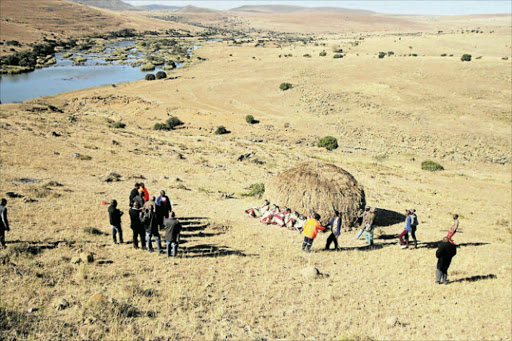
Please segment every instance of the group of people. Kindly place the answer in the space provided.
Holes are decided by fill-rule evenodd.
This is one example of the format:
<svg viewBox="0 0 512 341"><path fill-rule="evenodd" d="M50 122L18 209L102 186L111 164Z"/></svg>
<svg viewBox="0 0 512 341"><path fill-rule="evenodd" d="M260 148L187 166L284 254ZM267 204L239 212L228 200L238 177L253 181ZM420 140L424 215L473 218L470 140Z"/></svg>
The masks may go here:
<svg viewBox="0 0 512 341"><path fill-rule="evenodd" d="M160 191L160 196L150 198L148 191L143 183L136 183L129 196L129 205L130 227L133 233L133 247L138 249L140 240L141 248L150 252L154 252L152 240L154 238L159 254L163 252L159 230L165 230L166 252L167 256L176 257L180 240L182 224L176 219L170 199L166 195L164 190ZM117 208L117 201L113 199L108 209L110 223L112 227L113 241L116 244L123 243L123 234L121 224L121 217L124 213ZM117 236L119 236L119 243L117 237Z"/></svg>

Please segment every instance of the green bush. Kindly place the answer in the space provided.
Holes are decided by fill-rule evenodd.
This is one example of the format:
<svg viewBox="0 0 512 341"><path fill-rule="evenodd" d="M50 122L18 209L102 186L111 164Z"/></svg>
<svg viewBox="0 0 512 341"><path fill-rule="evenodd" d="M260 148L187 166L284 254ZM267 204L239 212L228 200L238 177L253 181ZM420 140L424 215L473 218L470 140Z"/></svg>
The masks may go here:
<svg viewBox="0 0 512 341"><path fill-rule="evenodd" d="M338 59L339 58L343 58L343 55L341 54L335 54L334 53L333 58Z"/></svg>
<svg viewBox="0 0 512 341"><path fill-rule="evenodd" d="M180 119L174 116L172 117L170 117L166 122L162 123L156 123L153 128L153 130L163 130L168 131L173 129L176 127L184 124Z"/></svg>
<svg viewBox="0 0 512 341"><path fill-rule="evenodd" d="M284 82L285 83L281 83L279 87L280 89L284 91L289 89L292 88L292 84Z"/></svg>
<svg viewBox="0 0 512 341"><path fill-rule="evenodd" d="M227 134L228 133L227 129L224 126L220 125L222 126L218 126L215 132L216 136L217 135Z"/></svg>
<svg viewBox="0 0 512 341"><path fill-rule="evenodd" d="M426 160L428 161L423 161L421 164L421 168L422 170L433 171L439 171L444 170L444 167L438 163L430 160Z"/></svg>
<svg viewBox="0 0 512 341"><path fill-rule="evenodd" d="M461 61L469 61L467 62L471 61L472 56L469 54L463 54L461 58Z"/></svg>
<svg viewBox="0 0 512 341"><path fill-rule="evenodd" d="M252 124L256 121L255 120L253 116L254 115L247 115L246 118L245 117L247 123Z"/></svg>
<svg viewBox="0 0 512 341"><path fill-rule="evenodd" d="M118 121L113 123L110 125L110 127L115 128L122 129L126 127L126 124L122 122Z"/></svg>
<svg viewBox="0 0 512 341"><path fill-rule="evenodd" d="M319 53L319 56L323 56L322 57L327 55L326 51L323 51Z"/></svg>
<svg viewBox="0 0 512 341"><path fill-rule="evenodd" d="M146 74L145 76L145 80L150 81L155 80L156 78L154 74Z"/></svg>
<svg viewBox="0 0 512 341"><path fill-rule="evenodd" d="M321 138L317 145L319 147L324 147L329 150L334 150L338 148L338 146L337 139L331 136L326 136L322 138Z"/></svg>
<svg viewBox="0 0 512 341"><path fill-rule="evenodd" d="M307 53L303 55L303 57L310 58L311 58L311 55Z"/></svg>
<svg viewBox="0 0 512 341"><path fill-rule="evenodd" d="M379 52L378 57L380 59L384 58L386 55L386 53L384 52Z"/></svg>
<svg viewBox="0 0 512 341"><path fill-rule="evenodd" d="M163 71L158 71L156 74L156 79L162 79L167 78L167 74Z"/></svg>
<svg viewBox="0 0 512 341"><path fill-rule="evenodd" d="M249 186L249 192L247 193L242 194L242 196L247 197L256 197L261 198L265 191L265 187L264 183L254 183Z"/></svg>

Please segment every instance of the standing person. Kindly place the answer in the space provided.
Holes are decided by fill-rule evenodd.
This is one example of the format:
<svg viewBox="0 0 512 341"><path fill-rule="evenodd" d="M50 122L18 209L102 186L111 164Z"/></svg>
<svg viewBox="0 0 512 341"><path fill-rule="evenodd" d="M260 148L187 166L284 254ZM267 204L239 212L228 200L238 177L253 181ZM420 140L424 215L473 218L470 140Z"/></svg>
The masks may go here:
<svg viewBox="0 0 512 341"><path fill-rule="evenodd" d="M7 200L3 197L0 201L0 242L1 246L5 248L6 246L5 235L5 231L10 231L9 223L8 221L6 204L7 206Z"/></svg>
<svg viewBox="0 0 512 341"><path fill-rule="evenodd" d="M149 201L150 199L149 193L147 189L146 188L144 183L140 183L140 187L142 190L143 191L142 196L145 202Z"/></svg>
<svg viewBox="0 0 512 341"><path fill-rule="evenodd" d="M312 244L317 235L319 230L326 230L319 222L320 218L321 218L319 214L313 212L312 218L308 219L304 225L303 230L304 239L302 247L302 251L310 252Z"/></svg>
<svg viewBox="0 0 512 341"><path fill-rule="evenodd" d="M374 228L375 214L376 210L375 207L371 207L370 212L367 219L367 223L364 232L366 244L367 243L370 245L374 245Z"/></svg>
<svg viewBox="0 0 512 341"><path fill-rule="evenodd" d="M141 248L145 250L144 242L145 238L144 237L145 230L141 221L141 217L142 211L140 210L139 203L134 202L133 207L130 208L129 213L131 221L131 225L130 226L132 230L133 234L133 245L135 249L138 249L138 240L140 237Z"/></svg>
<svg viewBox="0 0 512 341"><path fill-rule="evenodd" d="M331 233L328 238L327 240L325 250L329 250L331 243L334 242L335 250L339 249L338 239L340 235L341 231L341 226L342 220L340 216L340 212L336 210L334 210L334 215L327 225L325 226L331 228Z"/></svg>
<svg viewBox="0 0 512 341"><path fill-rule="evenodd" d="M405 217L406 215L405 226L403 231L398 237L400 241L401 247L401 249L405 249L409 247L409 240L408 235L411 231L411 219L409 210L405 210Z"/></svg>
<svg viewBox="0 0 512 341"><path fill-rule="evenodd" d="M370 212L370 208L372 208L368 205L366 205L365 208L364 212L360 215L361 220L361 224L359 232L356 235L355 239L359 239L359 238L363 233L365 229L366 229L369 222ZM351 229L347 230L350 231Z"/></svg>
<svg viewBox="0 0 512 341"><path fill-rule="evenodd" d="M162 251L160 240L160 236L158 230L158 223L156 215L154 211L154 207L150 205L150 207L145 213L142 222L144 224L146 235L146 246L149 252L153 252L154 250L152 244L152 237L154 236L157 247L158 252L161 253Z"/></svg>
<svg viewBox="0 0 512 341"><path fill-rule="evenodd" d="M165 236L166 242L166 253L169 258L172 254L172 257L176 257L179 243L180 239L180 235L182 227L180 222L175 218L175 213L173 210L170 214L170 218L164 220L164 224L166 228Z"/></svg>
<svg viewBox="0 0 512 341"><path fill-rule="evenodd" d="M139 189L136 196L134 197L132 202L136 202L138 203L140 208L143 208L144 206L144 199L142 197L143 190L142 192L140 188Z"/></svg>
<svg viewBox="0 0 512 341"><path fill-rule="evenodd" d="M166 196L165 192L166 191L162 190L160 192L160 196L155 200L156 213L159 227L163 229L164 227L164 218L168 218L169 217L169 213L172 212L172 205L170 200L168 196Z"/></svg>
<svg viewBox="0 0 512 341"><path fill-rule="evenodd" d="M455 245L457 244L452 240L453 235L457 232L459 225L458 214L453 214L453 222L448 231L448 233L447 237L450 242Z"/></svg>
<svg viewBox="0 0 512 341"><path fill-rule="evenodd" d="M123 244L123 237L121 225L121 217L124 213L118 209L117 208L117 201L112 199L111 204L108 208L109 217L110 223L112 227L113 238L114 244L118 244L117 241L117 234L119 234L119 244Z"/></svg>
<svg viewBox="0 0 512 341"><path fill-rule="evenodd" d="M456 255L456 247L453 243L449 242L449 237L444 237L441 243L440 243L436 252L436 257L438 258L436 276L436 284L442 284L440 283L448 284L447 276L447 272L449 267L451 263L452 258Z"/></svg>
<svg viewBox="0 0 512 341"><path fill-rule="evenodd" d="M134 187L131 191L129 197L129 207L132 207L133 205L134 200L133 200L139 193L139 189L140 185L139 183L135 183Z"/></svg>
<svg viewBox="0 0 512 341"><path fill-rule="evenodd" d="M411 223L411 236L414 241L414 248L417 248L416 229L417 231L418 220L415 209L410 209Z"/></svg>

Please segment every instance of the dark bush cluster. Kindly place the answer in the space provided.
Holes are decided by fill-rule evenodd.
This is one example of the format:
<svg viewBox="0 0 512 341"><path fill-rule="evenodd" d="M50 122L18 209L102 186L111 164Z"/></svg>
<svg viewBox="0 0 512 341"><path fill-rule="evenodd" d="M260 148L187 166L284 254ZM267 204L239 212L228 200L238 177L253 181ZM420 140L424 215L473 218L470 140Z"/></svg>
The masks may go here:
<svg viewBox="0 0 512 341"><path fill-rule="evenodd" d="M472 56L469 54L463 54L461 58L461 61L469 61L467 62L471 61Z"/></svg>
<svg viewBox="0 0 512 341"><path fill-rule="evenodd" d="M225 127L221 125L220 127L219 125L214 133L217 135L220 135L229 133L229 132Z"/></svg>
<svg viewBox="0 0 512 341"><path fill-rule="evenodd" d="M167 78L167 74L163 71L158 71L156 74L156 79L162 79Z"/></svg>
<svg viewBox="0 0 512 341"><path fill-rule="evenodd" d="M247 197L256 197L261 198L265 191L265 187L264 183L254 183L249 186L249 192L247 193L242 194L242 196Z"/></svg>
<svg viewBox="0 0 512 341"><path fill-rule="evenodd" d="M379 52L378 57L379 59L383 59L386 55L386 53L384 52Z"/></svg>
<svg viewBox="0 0 512 341"><path fill-rule="evenodd" d="M253 116L254 115L247 115L246 118L245 117L247 123L252 124L256 122Z"/></svg>
<svg viewBox="0 0 512 341"><path fill-rule="evenodd" d="M155 80L156 78L154 74L146 74L145 76L145 80L150 81Z"/></svg>
<svg viewBox="0 0 512 341"><path fill-rule="evenodd" d="M341 54L334 54L333 57L335 59L343 58L343 55Z"/></svg>
<svg viewBox="0 0 512 341"><path fill-rule="evenodd" d="M327 52L325 51L323 51L319 53L319 56L323 56L322 57L327 55Z"/></svg>
<svg viewBox="0 0 512 341"><path fill-rule="evenodd" d="M126 124L120 121L116 121L118 122L114 122L110 124L111 129L112 128L123 129L126 127Z"/></svg>
<svg viewBox="0 0 512 341"><path fill-rule="evenodd" d="M326 136L322 138L321 138L317 145L317 146L322 148L324 147L329 150L334 150L338 148L338 146L337 139L331 136Z"/></svg>
<svg viewBox="0 0 512 341"><path fill-rule="evenodd" d="M170 117L166 122L162 123L156 123L153 128L153 130L163 130L168 131L173 129L176 127L184 124L180 119L174 116L172 117Z"/></svg>

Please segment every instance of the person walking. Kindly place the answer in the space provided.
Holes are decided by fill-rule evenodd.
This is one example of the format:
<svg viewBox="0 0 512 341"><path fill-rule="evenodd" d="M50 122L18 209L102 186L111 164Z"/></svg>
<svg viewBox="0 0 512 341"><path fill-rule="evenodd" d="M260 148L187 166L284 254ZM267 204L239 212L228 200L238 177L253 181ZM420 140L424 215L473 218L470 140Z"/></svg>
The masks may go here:
<svg viewBox="0 0 512 341"><path fill-rule="evenodd" d="M6 246L5 236L5 232L10 230L9 224L7 216L7 210L6 206L7 204L7 200L3 197L0 201L0 245L5 248Z"/></svg>
<svg viewBox="0 0 512 341"><path fill-rule="evenodd" d="M158 229L158 222L154 211L154 207L150 205L150 207L145 213L142 222L144 224L146 235L146 246L149 252L153 252L154 250L152 244L152 237L154 237L157 247L158 252L161 253L162 251L160 240L160 235Z"/></svg>
<svg viewBox="0 0 512 341"><path fill-rule="evenodd" d="M327 240L325 249L328 250L330 249L330 245L334 242L335 250L339 249L338 239L340 235L341 231L341 226L342 220L340 216L340 212L336 210L334 210L334 215L327 225L325 226L331 228L331 233L328 238Z"/></svg>
<svg viewBox="0 0 512 341"><path fill-rule="evenodd" d="M172 257L176 257L181 233L182 226L180 222L175 218L175 213L173 210L170 214L170 218L164 220L164 225L166 229L165 235L166 245L166 253L169 258L172 254Z"/></svg>
<svg viewBox="0 0 512 341"><path fill-rule="evenodd" d="M370 212L370 213L367 219L367 223L364 231L365 239L366 243L370 245L374 245L374 228L375 214L376 210L375 207L371 207Z"/></svg>
<svg viewBox="0 0 512 341"><path fill-rule="evenodd" d="M402 232L398 237L400 241L401 247L401 249L405 249L409 247L409 240L408 235L411 231L411 219L409 210L405 210L405 215L406 217L404 230Z"/></svg>
<svg viewBox="0 0 512 341"><path fill-rule="evenodd" d="M359 239L359 238L367 227L369 222L370 212L370 208L372 208L368 205L366 205L365 208L364 212L360 215L361 221L360 229L356 235L355 239ZM347 230L350 231L351 229Z"/></svg>
<svg viewBox="0 0 512 341"><path fill-rule="evenodd" d="M436 284L448 284L447 276L447 272L449 267L451 263L452 258L456 255L456 245L450 242L448 237L444 237L440 243L436 252L436 257L438 258L436 274Z"/></svg>
<svg viewBox="0 0 512 341"><path fill-rule="evenodd" d="M456 244L452 239L453 235L454 236L458 229L459 225L458 214L453 214L453 222L448 231L447 239L453 244L456 245Z"/></svg>
<svg viewBox="0 0 512 341"><path fill-rule="evenodd" d="M145 237L145 231L143 225L141 221L141 217L142 211L141 211L138 203L134 201L133 207L130 208L129 213L131 221L131 225L130 226L132 230L133 234L133 245L135 249L138 249L138 240L140 237L141 249L145 249L144 243Z"/></svg>
<svg viewBox="0 0 512 341"><path fill-rule="evenodd" d="M302 251L310 252L312 244L318 233L318 231L322 231L326 229L319 222L320 218L321 218L319 214L313 212L312 218L308 219L304 225L303 230L304 242L303 240Z"/></svg>
<svg viewBox="0 0 512 341"><path fill-rule="evenodd" d="M110 223L112 227L113 239L114 244L118 244L117 239L117 234L119 234L119 244L123 244L123 235L121 225L121 217L124 213L118 209L117 208L117 201L112 199L111 204L108 208L109 217Z"/></svg>
<svg viewBox="0 0 512 341"><path fill-rule="evenodd" d="M164 218L168 218L170 213L171 211L172 213L172 205L170 200L168 196L166 196L165 192L166 191L162 190L160 192L160 196L157 198L155 202L156 212L158 222L158 226L162 229L164 228Z"/></svg>
<svg viewBox="0 0 512 341"><path fill-rule="evenodd" d="M416 250L417 246L417 243L416 232L418 224L418 220L415 209L410 209L411 225L411 232L410 234L412 238L414 241L414 247Z"/></svg>

